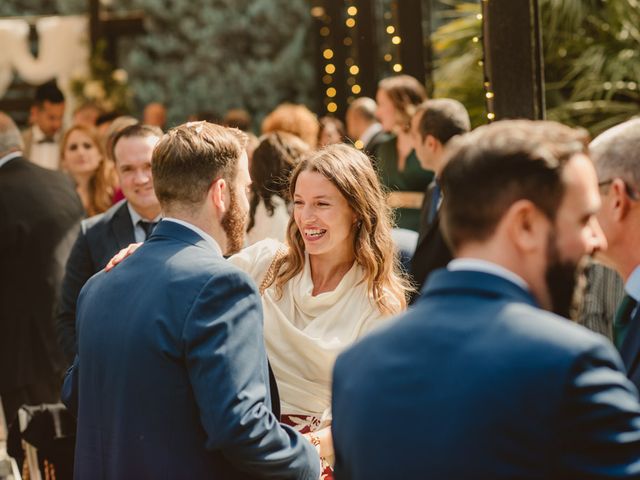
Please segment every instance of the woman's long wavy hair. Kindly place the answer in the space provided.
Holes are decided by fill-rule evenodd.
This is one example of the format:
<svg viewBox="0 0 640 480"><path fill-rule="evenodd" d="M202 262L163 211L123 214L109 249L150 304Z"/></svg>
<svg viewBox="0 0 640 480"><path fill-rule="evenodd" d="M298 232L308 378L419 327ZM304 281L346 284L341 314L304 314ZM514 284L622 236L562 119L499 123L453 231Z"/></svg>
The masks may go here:
<svg viewBox="0 0 640 480"><path fill-rule="evenodd" d="M292 172L289 188L291 198L294 197L297 179L302 171L318 172L336 186L354 212L357 218L353 249L356 262L363 267L369 293L382 314L395 314L406 308L406 296L412 288L402 272L391 235L392 225L392 213L370 159L363 153L348 145L337 144L328 146L312 153L301 161ZM288 225L287 236L288 252L280 260L274 280L277 295L282 295L283 286L303 270L305 259L305 244L292 214Z"/></svg>
<svg viewBox="0 0 640 480"><path fill-rule="evenodd" d="M109 209L113 203L113 198L117 181L115 169L112 162L107 161L102 141L96 129L81 125L74 125L65 132L60 147L61 160L64 158L65 151L70 135L75 131L80 131L86 134L91 140L101 155L101 159L97 168L90 180L89 184L90 202L86 207L87 216L92 216L103 212Z"/></svg>

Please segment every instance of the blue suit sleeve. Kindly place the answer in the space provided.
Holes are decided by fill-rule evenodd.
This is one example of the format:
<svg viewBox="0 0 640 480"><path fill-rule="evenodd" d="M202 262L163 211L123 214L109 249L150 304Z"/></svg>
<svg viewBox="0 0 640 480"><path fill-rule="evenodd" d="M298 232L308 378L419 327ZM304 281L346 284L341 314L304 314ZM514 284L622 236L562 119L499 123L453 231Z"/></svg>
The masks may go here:
<svg viewBox="0 0 640 480"><path fill-rule="evenodd" d="M623 373L621 361L612 347L602 342L581 355L575 362L565 397L567 400L562 409L559 420L560 430L560 451L564 452L562 469L567 473L566 478L612 479L617 478L640 478L640 408L636 389Z"/></svg>
<svg viewBox="0 0 640 480"><path fill-rule="evenodd" d="M65 375L61 391L61 398L62 402L73 416L77 418L78 414L78 391L79 359L76 354L73 364L70 366Z"/></svg>
<svg viewBox="0 0 640 480"><path fill-rule="evenodd" d="M192 386L199 409L202 424L207 434L207 449L218 449L238 468L263 478L318 479L320 471L319 458L313 447L297 433L288 427L280 425L268 406L268 371L262 331L262 312L260 298L247 276L239 271L231 270L228 275L216 275L207 282L197 297L186 318L183 337L186 347L186 362Z"/></svg>
<svg viewBox="0 0 640 480"><path fill-rule="evenodd" d="M58 341L68 362L72 363L77 350L76 321L76 307L79 294L82 288L87 281L96 271L92 261L88 243L84 231L81 230L74 244L67 262L61 292L61 297L56 315L56 328Z"/></svg>

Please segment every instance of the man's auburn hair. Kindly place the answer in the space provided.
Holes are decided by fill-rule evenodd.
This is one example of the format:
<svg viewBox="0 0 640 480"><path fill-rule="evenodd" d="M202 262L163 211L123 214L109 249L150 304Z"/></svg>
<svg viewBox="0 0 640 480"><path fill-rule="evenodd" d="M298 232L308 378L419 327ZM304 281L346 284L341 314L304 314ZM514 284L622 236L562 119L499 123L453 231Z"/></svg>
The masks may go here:
<svg viewBox="0 0 640 480"><path fill-rule="evenodd" d="M583 129L574 129L555 122L519 120L509 120L481 127L468 134L452 139L447 155L449 159L441 175L441 182L443 194L442 217L443 234L453 252L463 244L473 241L484 241L492 235L504 214L517 200L528 199L553 221L564 194L562 175L564 166L570 158L579 153L587 154L588 134Z"/></svg>
<svg viewBox="0 0 640 480"><path fill-rule="evenodd" d="M247 141L247 136L239 130L225 127L202 121L184 124L172 129L161 138L154 150L152 160L152 172L156 195L163 208L177 204L191 209L202 204L211 185L217 178L222 178L231 183L236 178L238 161L244 151Z"/></svg>

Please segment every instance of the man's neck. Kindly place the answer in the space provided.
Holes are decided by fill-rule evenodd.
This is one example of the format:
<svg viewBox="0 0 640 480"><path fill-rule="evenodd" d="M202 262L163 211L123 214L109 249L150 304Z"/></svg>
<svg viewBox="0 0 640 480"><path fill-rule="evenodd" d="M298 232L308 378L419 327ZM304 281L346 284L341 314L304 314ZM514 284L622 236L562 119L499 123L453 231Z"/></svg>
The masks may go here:
<svg viewBox="0 0 640 480"><path fill-rule="evenodd" d="M191 213L175 209L164 211L164 217L173 218L192 225L198 228L210 236L215 240L222 250L222 252L226 252L227 246L227 237L219 222L213 215L203 214L203 212Z"/></svg>

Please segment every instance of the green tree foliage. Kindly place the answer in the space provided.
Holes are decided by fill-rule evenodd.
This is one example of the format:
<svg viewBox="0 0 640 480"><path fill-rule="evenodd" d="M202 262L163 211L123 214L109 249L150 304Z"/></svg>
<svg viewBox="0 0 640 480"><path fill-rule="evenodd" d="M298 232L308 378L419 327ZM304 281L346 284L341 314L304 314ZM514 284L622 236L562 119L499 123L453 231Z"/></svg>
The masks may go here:
<svg viewBox="0 0 640 480"><path fill-rule="evenodd" d="M244 108L254 115L255 125L280 102L286 101L306 104L313 109L316 99L313 43L311 39L310 3L306 0L112 0L115 10L142 10L145 14L146 35L120 41L120 65L129 73L129 83L135 95L134 101L139 112L146 103L157 101L167 103L170 123L183 122L189 115L204 111L223 115L229 108ZM0 15L53 14L70 14L86 12L87 0L0 0Z"/></svg>
<svg viewBox="0 0 640 480"><path fill-rule="evenodd" d="M640 105L640 1L634 0L540 0L543 41L547 112L547 117L571 125L587 127L594 135L638 113ZM446 13L451 19L434 33L434 48L438 59L436 75L436 95L457 98L467 105L475 125L485 122L483 79L482 68L477 64L482 58L481 45L472 41L481 33L480 6L476 3L464 3L449 1L451 7Z"/></svg>

